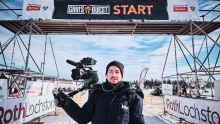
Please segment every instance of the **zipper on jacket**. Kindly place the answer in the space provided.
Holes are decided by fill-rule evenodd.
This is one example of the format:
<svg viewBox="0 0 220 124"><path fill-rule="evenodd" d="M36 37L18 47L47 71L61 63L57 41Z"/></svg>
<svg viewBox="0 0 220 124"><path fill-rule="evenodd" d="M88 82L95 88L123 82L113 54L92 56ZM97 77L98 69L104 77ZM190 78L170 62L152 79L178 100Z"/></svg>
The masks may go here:
<svg viewBox="0 0 220 124"><path fill-rule="evenodd" d="M106 116L107 110L108 106L107 108L108 103L106 101L105 106L105 108L104 113L103 122L106 122Z"/></svg>
<svg viewBox="0 0 220 124"><path fill-rule="evenodd" d="M110 104L111 105L114 100L117 96L118 95L114 96Z"/></svg>
<svg viewBox="0 0 220 124"><path fill-rule="evenodd" d="M121 106L119 103L118 107L117 116L116 124L121 121L119 121L120 116Z"/></svg>

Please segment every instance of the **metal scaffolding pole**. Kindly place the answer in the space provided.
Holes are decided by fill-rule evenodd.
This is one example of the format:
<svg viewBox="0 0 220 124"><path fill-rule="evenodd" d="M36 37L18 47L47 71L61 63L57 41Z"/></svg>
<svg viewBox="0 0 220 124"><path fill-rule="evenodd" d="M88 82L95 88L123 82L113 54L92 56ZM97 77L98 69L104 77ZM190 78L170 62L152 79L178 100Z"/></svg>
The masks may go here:
<svg viewBox="0 0 220 124"><path fill-rule="evenodd" d="M167 53L166 58L163 69L161 76L162 80L162 84L163 83L163 79L164 77L163 76L166 64L169 53L171 44L172 42L172 36L169 44L169 47Z"/></svg>
<svg viewBox="0 0 220 124"><path fill-rule="evenodd" d="M3 58L6 69L7 69L7 66L5 58L3 52L2 54ZM0 51L2 49L1 45L1 41L0 44Z"/></svg>
<svg viewBox="0 0 220 124"><path fill-rule="evenodd" d="M14 64L15 67L15 63L13 62L14 56L14 52L16 41L14 38L14 42L12 55L11 63L11 67L14 67L12 65Z"/></svg>
<svg viewBox="0 0 220 124"><path fill-rule="evenodd" d="M192 24L191 22L193 21L190 21L190 26L192 41L192 45L193 53L194 67L195 76L196 80L196 84L197 94L196 93L197 97L201 97L200 96L198 88L198 85L199 81L198 83L197 73L196 60L195 51L194 38L193 30L192 27L193 29Z"/></svg>
<svg viewBox="0 0 220 124"><path fill-rule="evenodd" d="M210 41L213 41L215 45L218 45L216 46L220 47L220 45L216 42L204 31L191 20L190 21L190 25L194 25L198 30L199 30L206 36L210 39L212 40ZM192 28L191 31L192 33ZM191 27L192 26L190 26L190 27Z"/></svg>
<svg viewBox="0 0 220 124"><path fill-rule="evenodd" d="M38 69L40 73L41 71L41 70L38 66L32 55L30 53L28 50L28 49L19 35L18 36L23 45L27 51L28 52L29 52L29 54L36 66Z"/></svg>
<svg viewBox="0 0 220 124"><path fill-rule="evenodd" d="M26 61L25 68L26 72L28 67L28 62L30 51L30 45L32 32L32 21L30 24L30 29L29 40L28 47ZM31 20L32 20L32 19L31 18Z"/></svg>
<svg viewBox="0 0 220 124"><path fill-rule="evenodd" d="M211 53L215 46L215 44L214 44L209 51L206 57L202 63L203 65L205 63L208 57ZM216 41L217 43L220 37L220 35L219 35ZM201 65L199 68L199 71L202 67Z"/></svg>
<svg viewBox="0 0 220 124"><path fill-rule="evenodd" d="M44 54L44 59L42 65L42 71L41 69L42 75L42 83L44 80L44 71L45 63L46 53L47 43L47 39L48 35L46 35L45 45Z"/></svg>
<svg viewBox="0 0 220 124"><path fill-rule="evenodd" d="M7 43L6 45L1 47L2 49L0 53L1 54L7 47L16 36L28 25L30 24L28 23L32 23L33 20L31 18L30 21L29 21L20 28L19 31L17 31L15 35L12 37L10 39ZM4 44L3 43L3 45L4 45ZM4 47L4 48L3 49L3 47Z"/></svg>
<svg viewBox="0 0 220 124"><path fill-rule="evenodd" d="M176 45L176 39L174 37L174 43L175 57L176 67L177 81L177 87L179 91L179 82L178 75L179 77L178 69L177 58ZM177 91L178 96L179 94L179 92Z"/></svg>

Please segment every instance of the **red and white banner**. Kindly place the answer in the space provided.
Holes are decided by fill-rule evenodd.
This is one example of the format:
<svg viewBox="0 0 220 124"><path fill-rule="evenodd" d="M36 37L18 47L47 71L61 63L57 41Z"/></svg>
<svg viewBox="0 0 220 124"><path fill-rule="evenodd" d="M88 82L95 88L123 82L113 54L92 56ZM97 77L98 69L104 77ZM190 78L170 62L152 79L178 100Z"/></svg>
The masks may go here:
<svg viewBox="0 0 220 124"><path fill-rule="evenodd" d="M26 85L25 94L26 97L30 97L44 95L52 94L53 86L54 88L54 83L50 83L44 82L43 83L39 81L35 82L36 81L27 81Z"/></svg>
<svg viewBox="0 0 220 124"><path fill-rule="evenodd" d="M0 101L0 124L7 124L18 123L18 124L22 123L27 122L38 117L48 113L51 112L55 111L54 100L54 99L53 95L47 95L45 96L31 97L25 98L21 98L11 99Z"/></svg>
<svg viewBox="0 0 220 124"><path fill-rule="evenodd" d="M76 1L54 0L24 0L23 5L23 10L22 15L23 19L31 19L29 18L36 19L64 19L87 20L85 19L94 20L122 20L135 19L140 20L144 19L149 20L178 20L182 21L191 20L198 20L200 19L199 15L199 11L198 0L165 0L157 1L137 0L139 1L133 0L132 2L128 0L116 1L87 1L82 0L80 1Z"/></svg>
<svg viewBox="0 0 220 124"><path fill-rule="evenodd" d="M198 0L168 0L168 4L167 9L170 21L171 20L198 20L200 19L199 12Z"/></svg>
<svg viewBox="0 0 220 124"><path fill-rule="evenodd" d="M31 19L29 18L36 19L40 19L38 18L45 19L52 19L52 17L54 10L54 0L24 0L23 3L22 15L23 19Z"/></svg>
<svg viewBox="0 0 220 124"><path fill-rule="evenodd" d="M42 82L27 81L26 86L25 92L25 96L28 97L39 96L41 94L42 86Z"/></svg>
<svg viewBox="0 0 220 124"><path fill-rule="evenodd" d="M220 101L210 100L200 99L196 99L184 97L173 96L165 95L164 97L164 101L165 111L176 116L183 118L194 123L201 124L210 123L215 124L219 124L220 122L220 109L219 104L220 106Z"/></svg>

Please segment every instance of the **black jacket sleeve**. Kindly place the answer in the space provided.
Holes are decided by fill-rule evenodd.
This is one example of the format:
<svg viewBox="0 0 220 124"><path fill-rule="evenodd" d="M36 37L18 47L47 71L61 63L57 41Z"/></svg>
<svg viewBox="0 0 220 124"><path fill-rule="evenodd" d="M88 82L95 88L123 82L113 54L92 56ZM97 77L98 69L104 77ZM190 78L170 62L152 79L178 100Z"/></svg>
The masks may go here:
<svg viewBox="0 0 220 124"><path fill-rule="evenodd" d="M136 93L135 98L134 105L131 112L130 117L130 122L128 123L135 124L145 124L144 117L142 113L143 109L143 101L139 96L138 97Z"/></svg>
<svg viewBox="0 0 220 124"><path fill-rule="evenodd" d="M93 104L91 97L92 99L93 94L91 94L89 98L85 104L84 104L82 108L76 103L72 100L73 99L68 98L64 107L63 108L66 113L74 120L78 123L81 124L85 124L89 123L92 119L94 113L95 107L94 102Z"/></svg>

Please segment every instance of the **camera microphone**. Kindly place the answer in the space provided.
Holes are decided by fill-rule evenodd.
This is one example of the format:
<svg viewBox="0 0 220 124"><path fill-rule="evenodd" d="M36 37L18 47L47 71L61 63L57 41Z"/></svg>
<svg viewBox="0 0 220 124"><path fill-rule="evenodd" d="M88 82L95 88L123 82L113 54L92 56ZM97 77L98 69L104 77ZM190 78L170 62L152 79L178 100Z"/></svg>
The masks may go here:
<svg viewBox="0 0 220 124"><path fill-rule="evenodd" d="M77 64L77 63L71 60L66 60L67 63L71 65L76 66Z"/></svg>

